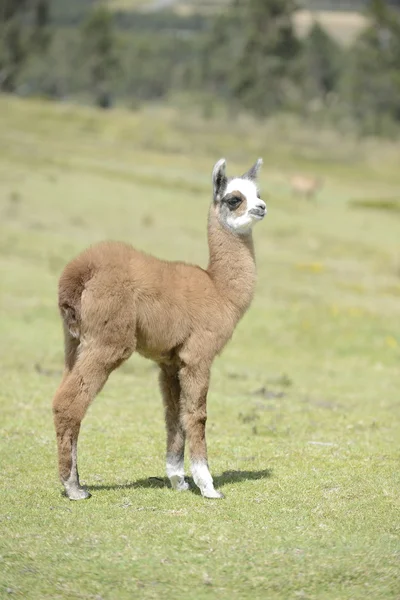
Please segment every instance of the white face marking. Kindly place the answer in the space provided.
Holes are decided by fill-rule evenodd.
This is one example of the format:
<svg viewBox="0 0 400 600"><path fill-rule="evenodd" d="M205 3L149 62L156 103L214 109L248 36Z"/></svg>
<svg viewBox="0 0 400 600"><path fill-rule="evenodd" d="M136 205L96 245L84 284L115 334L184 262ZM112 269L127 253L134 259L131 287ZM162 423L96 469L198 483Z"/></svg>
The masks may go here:
<svg viewBox="0 0 400 600"><path fill-rule="evenodd" d="M262 207L266 210L266 205L262 200L258 198L258 189L256 184L252 180L239 178L236 178L228 183L225 194L228 194L238 190L246 199L247 206L244 214L237 215L233 212L227 217L227 224L230 229L239 233L247 233L255 222L264 218L253 214L249 211L258 207Z"/></svg>
<svg viewBox="0 0 400 600"><path fill-rule="evenodd" d="M200 461L192 461L191 466L191 470L193 477L194 481L199 488L201 492L202 496L209 498L222 498L223 496L219 491L215 490L212 477L211 475L206 460Z"/></svg>

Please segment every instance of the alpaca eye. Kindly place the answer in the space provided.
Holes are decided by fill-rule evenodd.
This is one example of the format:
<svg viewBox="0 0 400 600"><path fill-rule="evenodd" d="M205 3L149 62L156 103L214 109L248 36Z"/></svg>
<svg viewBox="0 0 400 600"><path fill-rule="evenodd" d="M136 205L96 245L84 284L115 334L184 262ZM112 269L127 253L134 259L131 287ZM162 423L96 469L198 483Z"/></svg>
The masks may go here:
<svg viewBox="0 0 400 600"><path fill-rule="evenodd" d="M242 199L238 197L234 196L227 200L227 205L228 203L229 208L234 209L238 207L242 202Z"/></svg>

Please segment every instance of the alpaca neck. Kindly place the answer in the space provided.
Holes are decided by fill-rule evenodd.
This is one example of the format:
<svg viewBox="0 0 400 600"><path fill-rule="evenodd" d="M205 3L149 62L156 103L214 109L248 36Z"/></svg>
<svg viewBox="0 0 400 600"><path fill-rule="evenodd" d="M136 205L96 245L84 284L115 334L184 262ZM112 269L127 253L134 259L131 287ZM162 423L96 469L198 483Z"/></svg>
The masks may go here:
<svg viewBox="0 0 400 600"><path fill-rule="evenodd" d="M251 232L246 235L239 235L230 231L221 224L212 205L210 209L208 224L209 264L207 270L217 289L223 298L233 309L237 321L241 318L249 306L253 297L256 278L256 271L253 241Z"/></svg>

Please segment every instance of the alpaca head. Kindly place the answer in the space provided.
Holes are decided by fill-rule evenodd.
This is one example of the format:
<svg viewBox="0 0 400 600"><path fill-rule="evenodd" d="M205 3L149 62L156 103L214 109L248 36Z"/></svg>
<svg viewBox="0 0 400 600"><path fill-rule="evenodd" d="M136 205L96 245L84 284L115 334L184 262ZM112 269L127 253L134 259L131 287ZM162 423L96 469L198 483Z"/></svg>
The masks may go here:
<svg viewBox="0 0 400 600"><path fill-rule="evenodd" d="M249 233L256 222L262 220L267 212L265 202L261 200L257 184L257 178L258 172L262 164L261 157L245 174L240 177L228 178L226 175L226 163L225 159L220 159L213 168L213 193L214 205L219 221L232 232L243 235Z"/></svg>

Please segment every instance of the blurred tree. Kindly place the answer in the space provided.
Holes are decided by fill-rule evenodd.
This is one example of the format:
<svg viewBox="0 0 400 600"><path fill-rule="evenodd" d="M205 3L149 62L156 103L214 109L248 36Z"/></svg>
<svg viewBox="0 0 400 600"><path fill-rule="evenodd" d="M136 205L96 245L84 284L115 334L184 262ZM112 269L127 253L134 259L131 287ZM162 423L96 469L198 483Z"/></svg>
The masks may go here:
<svg viewBox="0 0 400 600"><path fill-rule="evenodd" d="M125 41L121 50L123 66L123 77L119 78L118 88L124 87L134 104L144 100L163 99L171 92L178 92L184 87L189 84L186 66L191 61L196 61L193 50L193 40L174 35L170 33L159 33L155 38L144 33L140 33Z"/></svg>
<svg viewBox="0 0 400 600"><path fill-rule="evenodd" d="M193 66L196 71L194 81L197 82L197 74L199 86L205 84L210 91L228 98L232 96L231 84L232 72L238 60L242 45L243 33L240 26L241 12L238 3L233 2L230 9L222 12L213 20L210 33L203 38L202 50L200 53L200 61L196 61Z"/></svg>
<svg viewBox="0 0 400 600"><path fill-rule="evenodd" d="M337 90L339 82L342 64L342 50L338 43L332 38L318 22L313 24L303 45L303 66L305 74L305 90L307 98L321 97L323 100L328 94Z"/></svg>
<svg viewBox="0 0 400 600"><path fill-rule="evenodd" d="M117 73L120 67L120 61L117 52L117 43L112 15L105 7L101 6L92 11L84 23L81 31L82 37L81 41L82 49L82 55L85 59L89 77L89 83L91 90L95 96L95 100L97 105L103 108L108 108L112 105L113 99L112 87Z"/></svg>
<svg viewBox="0 0 400 600"><path fill-rule="evenodd" d="M26 61L28 56L20 19L16 17L12 17L6 22L1 25L0 32L0 90L11 93L15 91L20 73Z"/></svg>
<svg viewBox="0 0 400 600"><path fill-rule="evenodd" d="M386 21L388 14L387 10L388 6L386 0L371 0L367 5L365 13L374 19L376 23L382 23Z"/></svg>
<svg viewBox="0 0 400 600"><path fill-rule="evenodd" d="M300 43L295 34L292 21L296 6L295 0L249 0L245 3L239 0L233 0L229 9L217 17L206 41L202 64L202 77L210 89L236 101L242 106L260 115L264 115L284 105L289 98L289 92L293 87L296 71L296 57L300 49Z"/></svg>
<svg viewBox="0 0 400 600"><path fill-rule="evenodd" d="M300 49L300 45L293 28L292 18L297 7L293 0L249 0L241 9L242 13L241 25L244 35L239 57L232 74L232 87L234 96L240 101L243 106L261 115L267 114L285 104L290 81L294 75L295 58Z"/></svg>
<svg viewBox="0 0 400 600"><path fill-rule="evenodd" d="M344 73L343 86L343 95L349 104L352 113L367 133L387 133L392 129L393 121L400 121L400 19L399 14L396 10L391 8L382 0L374 0L370 5L367 13L369 20L369 24L356 41L349 54L349 63Z"/></svg>
<svg viewBox="0 0 400 600"><path fill-rule="evenodd" d="M37 53L43 54L47 51L50 42L49 19L49 0L0 0L0 89L9 92L14 92L16 88L22 72L29 61Z"/></svg>
<svg viewBox="0 0 400 600"><path fill-rule="evenodd" d="M8 21L23 10L28 7L28 0L0 0L0 25Z"/></svg>
<svg viewBox="0 0 400 600"><path fill-rule="evenodd" d="M173 11L156 13L109 12L99 0L0 0L0 91L47 95L54 98L67 97L84 98L91 94L98 105L107 108L119 97L136 106L143 100L164 100L170 98L177 102L203 103L204 114L213 115L225 104L233 116L243 108L261 117L282 110L290 109L319 122L329 120L358 123L363 132L384 133L396 131L392 123L400 121L400 14L394 7L400 0L364 0L368 24L351 48L346 50L337 44L319 24L315 24L302 42L296 36L292 21L297 6L294 0L232 0L225 10L201 18L194 13L184 18Z"/></svg>
<svg viewBox="0 0 400 600"><path fill-rule="evenodd" d="M49 47L51 39L51 35L49 26L50 24L50 0L35 0L34 9L34 25L31 38L31 42L32 50L41 53L45 53Z"/></svg>

